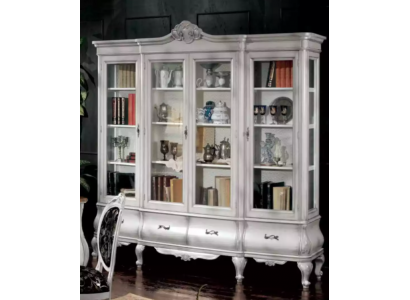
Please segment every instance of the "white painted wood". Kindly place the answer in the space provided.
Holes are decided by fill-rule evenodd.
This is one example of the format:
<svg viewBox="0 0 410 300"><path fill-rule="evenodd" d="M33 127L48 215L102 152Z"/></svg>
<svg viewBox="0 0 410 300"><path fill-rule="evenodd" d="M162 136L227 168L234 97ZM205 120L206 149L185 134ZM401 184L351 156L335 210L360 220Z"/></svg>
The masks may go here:
<svg viewBox="0 0 410 300"><path fill-rule="evenodd" d="M99 58L98 91L99 97L98 176L99 188L97 217L93 225L96 229L103 208L114 196L107 196L107 170L125 172L135 171L136 195L127 198L124 219L130 220L120 233L120 241L137 243L137 255L142 266L142 252L145 246L157 247L160 253L182 257L186 260L198 258L213 259L221 255L233 257L238 283L242 281L247 256L267 265L282 264L288 261L300 263L304 287L308 286L307 276L311 271L310 263L316 258L320 266L322 253L323 237L319 227L319 70L321 44L326 37L311 33L211 36L188 22L180 24L168 35L160 38L94 42ZM259 176L260 180L283 181L292 187L293 211L278 211L253 208L253 193L255 176ZM254 62L272 60L293 60L293 88L254 87ZM229 137L231 145L231 165L197 164L196 141L197 127L206 130L206 140L216 144L225 137ZM274 99L281 96L290 97L293 102L293 119L287 124L253 124L253 104L270 105ZM214 207L196 204L196 185L214 185L214 177L219 175L231 175L231 207ZM126 97L130 91L135 91L137 100L136 126L107 124L107 98L117 96ZM151 174L171 174L183 179L183 204L151 200ZM270 131L285 141L290 157L287 166L260 166L260 137ZM156 88L152 81L152 69L163 63L183 64L183 87ZM107 77L107 64L133 63L136 67L136 88L108 88ZM207 101L223 101L230 109L230 124L196 124L196 107L203 107ZM196 85L196 79L205 77L205 71L198 65L203 62L220 62L222 71L231 70L230 87L210 88ZM136 154L136 164L114 162L109 156L113 153L107 145L107 139L113 134L129 135ZM176 172L166 167L159 151L158 141L160 137L183 145L178 155L183 155L183 172ZM153 112L153 105L160 105L163 101L181 113L182 121L160 122ZM308 171L315 171L314 208L308 210ZM315 150L314 165L309 166L309 129L315 129ZM315 88L309 88L309 59L315 59ZM314 123L309 123L309 93L314 93ZM96 252L96 240L92 239L93 249ZM221 236L210 234L211 230L217 231ZM187 29L179 35L181 26ZM160 224L170 229L158 228ZM271 236L280 236L278 240Z"/></svg>
<svg viewBox="0 0 410 300"><path fill-rule="evenodd" d="M89 260L89 250L87 241L85 239L84 234L82 228L82 216L84 207L84 203L80 203L80 265L82 266L86 266Z"/></svg>

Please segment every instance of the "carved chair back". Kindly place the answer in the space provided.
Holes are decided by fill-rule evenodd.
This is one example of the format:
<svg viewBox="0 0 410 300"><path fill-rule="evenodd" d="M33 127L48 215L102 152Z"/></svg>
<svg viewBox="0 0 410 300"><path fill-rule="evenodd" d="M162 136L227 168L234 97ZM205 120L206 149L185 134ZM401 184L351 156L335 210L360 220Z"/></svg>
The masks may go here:
<svg viewBox="0 0 410 300"><path fill-rule="evenodd" d="M98 271L102 272L102 268L108 272L107 282L110 287L111 285L115 265L116 251L118 243L118 238L121 225L123 221L122 217L122 213L125 203L125 195L121 193L108 204L107 204L102 213L99 223L97 234L98 261L96 267Z"/></svg>

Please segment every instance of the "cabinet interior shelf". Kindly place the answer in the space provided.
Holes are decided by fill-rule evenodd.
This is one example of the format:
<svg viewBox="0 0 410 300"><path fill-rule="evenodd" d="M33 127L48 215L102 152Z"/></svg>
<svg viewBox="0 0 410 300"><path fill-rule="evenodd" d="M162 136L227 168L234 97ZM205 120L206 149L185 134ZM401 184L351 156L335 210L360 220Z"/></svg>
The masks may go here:
<svg viewBox="0 0 410 300"><path fill-rule="evenodd" d="M254 91L291 91L294 89L291 87L270 87L272 88L266 87L256 87L255 86Z"/></svg>
<svg viewBox="0 0 410 300"><path fill-rule="evenodd" d="M293 128L293 125L281 124L254 124L254 127L263 128Z"/></svg>
<svg viewBox="0 0 410 300"><path fill-rule="evenodd" d="M130 87L128 88L108 88L108 91L134 91L136 90L135 86L134 88Z"/></svg>
<svg viewBox="0 0 410 300"><path fill-rule="evenodd" d="M107 125L107 127L112 128L134 128L137 126L133 125L118 125L111 124Z"/></svg>
<svg viewBox="0 0 410 300"><path fill-rule="evenodd" d="M221 124L205 123L196 123L197 127L231 127L231 124Z"/></svg>
<svg viewBox="0 0 410 300"><path fill-rule="evenodd" d="M291 166L285 166L281 167L275 166L269 166L255 165L254 168L255 169L271 170L275 170L282 171L280 170L287 171L292 171L293 169L293 167Z"/></svg>
<svg viewBox="0 0 410 300"><path fill-rule="evenodd" d="M152 125L157 125L172 126L180 126L184 124L181 122L152 122Z"/></svg>
<svg viewBox="0 0 410 300"><path fill-rule="evenodd" d="M164 165L168 162L166 161L152 161L153 164L162 164Z"/></svg>
<svg viewBox="0 0 410 300"><path fill-rule="evenodd" d="M230 165L214 164L210 163L210 164L197 163L196 166L199 167L208 167L215 168L230 169L231 167Z"/></svg>
<svg viewBox="0 0 410 300"><path fill-rule="evenodd" d="M112 161L108 161L108 164L111 165L115 165L130 166L134 166L137 164L133 163L121 162Z"/></svg>
<svg viewBox="0 0 410 300"><path fill-rule="evenodd" d="M152 88L152 90L163 91L183 91L183 88L179 88L175 87L174 88L170 87L172 88Z"/></svg>
<svg viewBox="0 0 410 300"><path fill-rule="evenodd" d="M231 88L223 87L216 87L214 88L210 87L212 88L206 87L199 87L195 90L200 91L231 91Z"/></svg>

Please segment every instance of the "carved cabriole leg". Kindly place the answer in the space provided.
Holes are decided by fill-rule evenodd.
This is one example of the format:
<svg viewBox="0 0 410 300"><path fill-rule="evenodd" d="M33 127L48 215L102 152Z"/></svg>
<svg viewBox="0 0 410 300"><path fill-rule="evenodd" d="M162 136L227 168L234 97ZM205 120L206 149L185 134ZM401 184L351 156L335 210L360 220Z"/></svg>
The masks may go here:
<svg viewBox="0 0 410 300"><path fill-rule="evenodd" d="M141 269L143 262L143 256L142 254L146 246L138 244L136 247L136 250L135 250L137 258L136 264L137 266L137 270L141 270Z"/></svg>
<svg viewBox="0 0 410 300"><path fill-rule="evenodd" d="M318 281L321 281L321 277L323 274L323 272L321 270L325 260L325 258L323 254L316 258L315 263L315 272Z"/></svg>
<svg viewBox="0 0 410 300"><path fill-rule="evenodd" d="M235 267L236 273L236 277L238 285L239 284L241 284L244 278L243 274L247 262L246 258L242 257L234 257L233 256L232 261Z"/></svg>
<svg viewBox="0 0 410 300"><path fill-rule="evenodd" d="M97 251L98 253L97 246L97 239L95 236L93 237L91 242L93 251L92 252L92 256L93 258L97 258Z"/></svg>
<svg viewBox="0 0 410 300"><path fill-rule="evenodd" d="M297 264L302 274L302 281L303 289L305 290L309 290L309 284L310 286L309 278L311 273L313 269L313 265L312 262L298 262Z"/></svg>

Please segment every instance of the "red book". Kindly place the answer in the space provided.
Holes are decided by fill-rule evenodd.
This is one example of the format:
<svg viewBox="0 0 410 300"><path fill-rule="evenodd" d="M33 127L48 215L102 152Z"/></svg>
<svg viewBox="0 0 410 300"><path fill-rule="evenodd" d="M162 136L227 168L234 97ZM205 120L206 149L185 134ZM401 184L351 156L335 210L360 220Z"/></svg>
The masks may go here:
<svg viewBox="0 0 410 300"><path fill-rule="evenodd" d="M133 125L132 120L132 94L129 94L128 99L128 124L126 125Z"/></svg>
<svg viewBox="0 0 410 300"><path fill-rule="evenodd" d="M281 85L280 76L280 71L281 61L276 61L275 72L276 78L276 82L275 87L279 87L281 86L280 83Z"/></svg>
<svg viewBox="0 0 410 300"><path fill-rule="evenodd" d="M293 87L293 61L290 61L290 87Z"/></svg>
<svg viewBox="0 0 410 300"><path fill-rule="evenodd" d="M281 67L280 71L281 73L281 77L280 81L281 83L281 87L286 87L286 69L285 71L286 67L286 63L285 61L281 61Z"/></svg>
<svg viewBox="0 0 410 300"><path fill-rule="evenodd" d="M132 125L136 125L136 115L135 117L136 111L136 98L135 94L132 94Z"/></svg>
<svg viewBox="0 0 410 300"><path fill-rule="evenodd" d="M290 87L290 73L291 61L285 61L285 87Z"/></svg>

